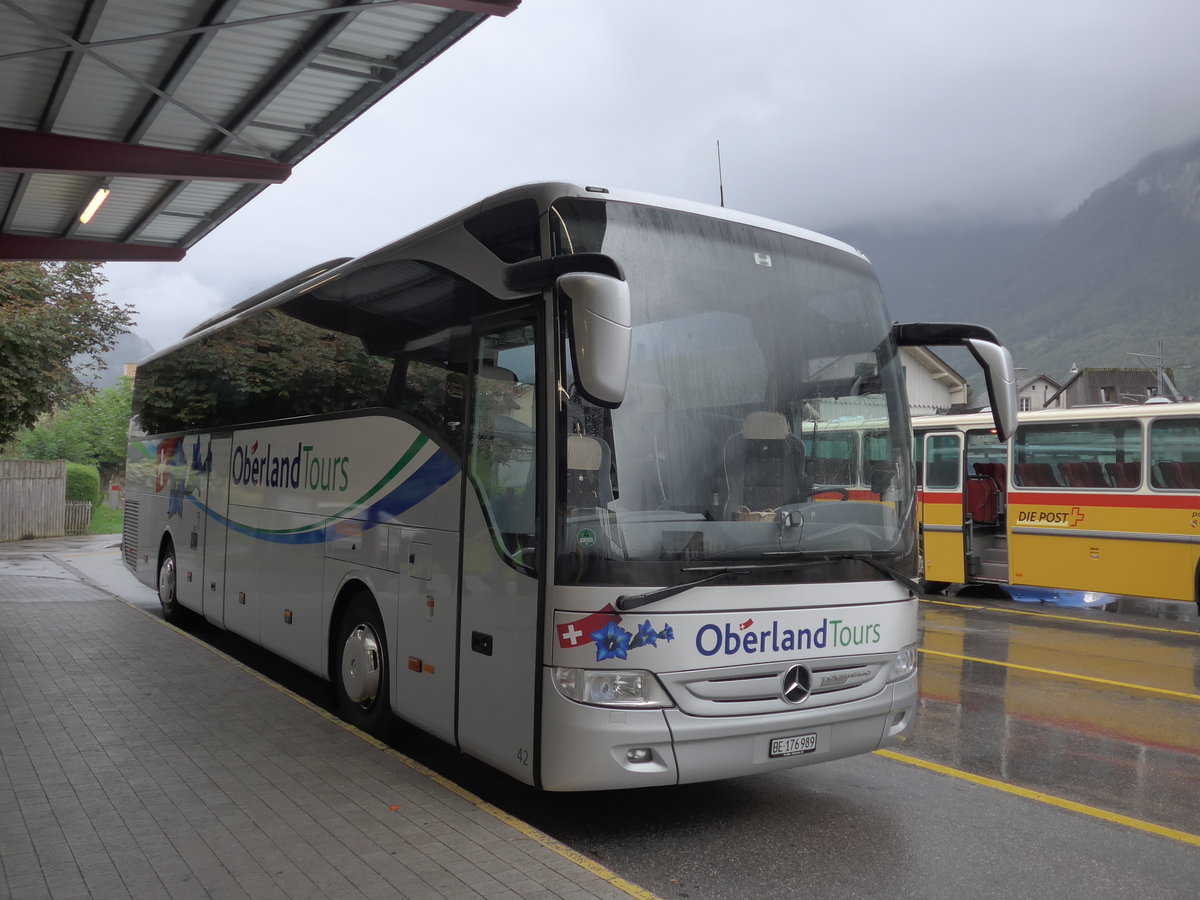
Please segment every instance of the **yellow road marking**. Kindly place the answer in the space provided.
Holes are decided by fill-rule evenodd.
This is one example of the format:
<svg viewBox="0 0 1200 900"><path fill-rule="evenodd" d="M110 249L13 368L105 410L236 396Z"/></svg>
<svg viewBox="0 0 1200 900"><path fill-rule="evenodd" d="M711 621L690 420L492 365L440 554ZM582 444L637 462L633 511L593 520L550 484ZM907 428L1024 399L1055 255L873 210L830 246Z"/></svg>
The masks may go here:
<svg viewBox="0 0 1200 900"><path fill-rule="evenodd" d="M1067 616L1021 609L1014 609L920 598L920 602L972 610L996 612L1012 615L1024 615L1115 628L1124 628L1196 637L1200 637L1200 632L1194 631L1103 620L1093 620L1077 617Z"/></svg>
<svg viewBox="0 0 1200 900"><path fill-rule="evenodd" d="M636 900L662 900L658 896L623 878L593 860L473 794L452 781L283 686L273 681L245 664L183 630L171 625L153 614L121 598L117 598L130 608L185 637L331 722L392 757L463 799L485 813L508 825L545 848L582 868Z"/></svg>
<svg viewBox="0 0 1200 900"><path fill-rule="evenodd" d="M887 750L876 750L876 755L1014 795L1156 835L1200 847L1200 836L1186 832L1137 819L1117 813L981 776Z"/></svg>
<svg viewBox="0 0 1200 900"><path fill-rule="evenodd" d="M1041 674L1084 681L1127 689L1143 691L1186 699L1200 701L1200 694L1196 694L1149 686L1122 682L1091 676L1035 667L1003 661L969 656L947 652L918 648L920 653L994 665Z"/></svg>

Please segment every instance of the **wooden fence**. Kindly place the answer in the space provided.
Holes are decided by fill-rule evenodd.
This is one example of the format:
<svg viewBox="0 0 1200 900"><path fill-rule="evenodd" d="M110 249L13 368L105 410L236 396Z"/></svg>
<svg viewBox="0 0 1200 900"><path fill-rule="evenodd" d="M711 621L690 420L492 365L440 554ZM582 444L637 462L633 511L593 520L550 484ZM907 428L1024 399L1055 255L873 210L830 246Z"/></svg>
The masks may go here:
<svg viewBox="0 0 1200 900"><path fill-rule="evenodd" d="M90 501L66 501L64 531L67 536L90 534L93 506Z"/></svg>
<svg viewBox="0 0 1200 900"><path fill-rule="evenodd" d="M0 542L62 536L66 531L66 461L0 460ZM88 514L90 526L90 508Z"/></svg>

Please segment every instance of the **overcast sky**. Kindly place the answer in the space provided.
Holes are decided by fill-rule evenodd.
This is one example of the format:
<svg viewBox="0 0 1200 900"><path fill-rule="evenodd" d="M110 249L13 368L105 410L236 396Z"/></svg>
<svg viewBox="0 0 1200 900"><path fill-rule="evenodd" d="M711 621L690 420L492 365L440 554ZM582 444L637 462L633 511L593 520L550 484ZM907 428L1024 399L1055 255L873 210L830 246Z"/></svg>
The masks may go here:
<svg viewBox="0 0 1200 900"><path fill-rule="evenodd" d="M523 182L563 179L718 203L717 140L721 148L727 206L834 234L841 227L868 224L917 227L924 223L1057 219L1149 153L1200 135L1200 2L1193 0L566 0L525 0L510 17L487 21L303 162L285 185L272 186L190 250L182 264L107 264L108 296L139 308L137 332L161 349L208 316L315 262L370 251L498 190Z"/></svg>

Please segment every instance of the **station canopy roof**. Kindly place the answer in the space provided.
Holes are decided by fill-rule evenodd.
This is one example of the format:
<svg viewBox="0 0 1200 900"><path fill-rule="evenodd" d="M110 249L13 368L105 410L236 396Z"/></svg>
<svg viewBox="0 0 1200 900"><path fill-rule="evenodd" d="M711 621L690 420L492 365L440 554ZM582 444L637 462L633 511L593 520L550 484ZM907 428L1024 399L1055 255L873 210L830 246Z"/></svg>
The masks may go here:
<svg viewBox="0 0 1200 900"><path fill-rule="evenodd" d="M490 15L508 15L521 0L429 0L425 3L373 0L0 0L0 259L173 261L267 186L285 181L291 168ZM88 222L80 218L101 189L111 192Z"/></svg>

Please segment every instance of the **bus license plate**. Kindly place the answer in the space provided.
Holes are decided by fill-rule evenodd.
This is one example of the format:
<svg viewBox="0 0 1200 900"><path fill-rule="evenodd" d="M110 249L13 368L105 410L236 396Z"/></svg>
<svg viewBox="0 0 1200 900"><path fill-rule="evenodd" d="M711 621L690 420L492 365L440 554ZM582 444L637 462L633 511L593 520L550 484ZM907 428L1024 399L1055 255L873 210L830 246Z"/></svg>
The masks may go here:
<svg viewBox="0 0 1200 900"><path fill-rule="evenodd" d="M807 753L815 751L817 747L817 737L815 733L774 739L770 742L769 757L783 757Z"/></svg>

